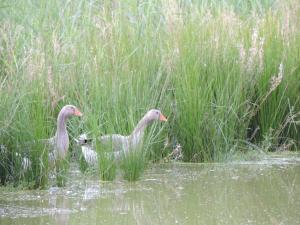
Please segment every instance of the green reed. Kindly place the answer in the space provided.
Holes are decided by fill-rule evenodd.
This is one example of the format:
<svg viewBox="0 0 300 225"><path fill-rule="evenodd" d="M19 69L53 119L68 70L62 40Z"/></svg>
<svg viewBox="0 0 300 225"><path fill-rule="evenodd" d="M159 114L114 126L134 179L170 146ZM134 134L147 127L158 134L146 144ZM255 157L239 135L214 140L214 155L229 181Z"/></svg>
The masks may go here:
<svg viewBox="0 0 300 225"><path fill-rule="evenodd" d="M124 154L124 155L120 163L120 168L122 169L123 177L124 179L132 182L137 180L140 178L144 171L147 165L147 159L145 153L146 152L141 149L131 149L128 153Z"/></svg>
<svg viewBox="0 0 300 225"><path fill-rule="evenodd" d="M69 152L73 151L73 138L85 131L93 137L112 133L129 134L142 115L151 108L160 108L169 119L165 127L153 126L148 129L149 140L144 147L145 157L139 165L127 167L144 168L141 164L149 159L157 161L178 143L182 146L185 161L217 161L226 159L237 151L248 151L254 145L264 150L295 149L299 147L299 63L300 42L297 0L283 1L267 0L239 1L235 0L217 1L118 1L44 1L31 0L27 1L5 1L0 4L0 98L0 140L7 150L1 152L1 184L11 181L17 183L27 180L31 183L35 177L45 177L49 168L43 147L33 147L30 151L18 148L28 142L51 137L55 131L57 114L63 105L73 103L85 114L80 123L71 121L68 128L71 139ZM21 165L15 153L19 152L33 160L33 171L28 175L19 177ZM34 186L43 186L44 178L40 178ZM37 161L43 158L42 168Z"/></svg>

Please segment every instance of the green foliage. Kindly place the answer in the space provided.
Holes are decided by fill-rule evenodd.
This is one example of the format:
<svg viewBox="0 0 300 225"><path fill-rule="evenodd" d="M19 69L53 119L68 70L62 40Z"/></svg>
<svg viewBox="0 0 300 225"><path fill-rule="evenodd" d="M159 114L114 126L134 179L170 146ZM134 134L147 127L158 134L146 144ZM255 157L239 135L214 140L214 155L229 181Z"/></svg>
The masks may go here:
<svg viewBox="0 0 300 225"><path fill-rule="evenodd" d="M115 179L116 175L116 168L117 170L116 164L113 153L112 152L112 146L105 146L100 143L97 138L96 145L96 149L98 156L98 167L99 169L100 179L104 181L111 181Z"/></svg>
<svg viewBox="0 0 300 225"><path fill-rule="evenodd" d="M99 165L100 179L104 181L111 181L115 179L116 175L116 165L113 159L105 154L100 154L99 157L100 155Z"/></svg>
<svg viewBox="0 0 300 225"><path fill-rule="evenodd" d="M140 149L130 150L127 154L125 154L120 163L120 166L123 172L123 175L124 179L132 182L138 180L143 173L146 167L147 163L147 159L145 156L145 152Z"/></svg>
<svg viewBox="0 0 300 225"><path fill-rule="evenodd" d="M66 159L57 159L55 163L56 175L56 183L58 187L62 187L66 186L67 178L67 174L69 167L69 161Z"/></svg>
<svg viewBox="0 0 300 225"><path fill-rule="evenodd" d="M79 166L80 170L82 173L86 172L89 167L89 166L84 157L83 154L80 154L79 159Z"/></svg>
<svg viewBox="0 0 300 225"><path fill-rule="evenodd" d="M70 123L68 129L72 138L83 131L91 133L93 137L111 133L129 134L143 114L150 108L160 108L168 118L168 122L164 127L159 123L149 129L144 142L143 159L159 160L162 154L163 143L167 134L170 148L177 143L181 144L185 161L215 161L227 159L233 152L246 149L251 145L266 147L272 151L284 146L291 146L295 149L299 148L299 94L300 84L299 59L300 39L299 8L296 0L280 1L271 0L179 1L61 1L32 0L28 1L5 1L0 4L0 143L7 149L0 152L1 184L27 182L39 186L45 186L49 169L45 147L21 147L26 143L50 137L54 134L56 117L62 106L70 103L76 105L85 114L80 123ZM17 153L30 158L33 162L32 172L20 176L22 165ZM100 171L108 171L109 180L114 176L115 165L111 166L110 158L100 157ZM144 168L141 161L132 166L128 161L128 168Z"/></svg>

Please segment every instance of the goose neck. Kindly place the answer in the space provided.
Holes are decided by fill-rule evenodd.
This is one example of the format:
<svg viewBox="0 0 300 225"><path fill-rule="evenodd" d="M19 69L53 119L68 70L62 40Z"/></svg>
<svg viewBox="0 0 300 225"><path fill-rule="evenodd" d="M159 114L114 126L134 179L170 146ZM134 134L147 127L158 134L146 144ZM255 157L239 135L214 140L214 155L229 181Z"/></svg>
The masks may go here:
<svg viewBox="0 0 300 225"><path fill-rule="evenodd" d="M134 129L132 133L133 134L137 133L141 133L144 132L145 129L150 122L147 117L143 117L139 122L135 128Z"/></svg>
<svg viewBox="0 0 300 225"><path fill-rule="evenodd" d="M63 133L67 132L66 125L66 119L64 115L60 113L57 120L57 133L60 134L58 133Z"/></svg>

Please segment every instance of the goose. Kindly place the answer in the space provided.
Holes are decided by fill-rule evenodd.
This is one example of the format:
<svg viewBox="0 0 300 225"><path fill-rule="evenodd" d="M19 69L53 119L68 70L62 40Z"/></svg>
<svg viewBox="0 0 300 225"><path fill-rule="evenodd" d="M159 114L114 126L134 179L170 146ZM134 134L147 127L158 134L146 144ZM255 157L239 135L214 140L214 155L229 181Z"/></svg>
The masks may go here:
<svg viewBox="0 0 300 225"><path fill-rule="evenodd" d="M69 138L66 125L66 120L72 116L77 116L81 117L82 113L73 105L65 105L61 110L58 115L57 120L57 129L54 137L53 137L49 139L49 143L53 145L53 149L54 157L55 160L59 159L63 159L66 158L69 146Z"/></svg>
<svg viewBox="0 0 300 225"><path fill-rule="evenodd" d="M88 139L87 134L83 133L85 134L81 134L78 139L75 139L75 142L81 146L82 156L83 154L84 159L88 164L88 165L92 166L96 166L98 161L98 159L97 152L93 150L91 146L92 146L92 140L90 139Z"/></svg>
<svg viewBox="0 0 300 225"><path fill-rule="evenodd" d="M59 160L64 159L66 158L69 146L69 137L66 123L67 119L71 117L72 116L77 116L81 117L82 113L73 105L65 105L60 111L57 118L57 127L55 135L52 138L40 140L43 144L48 145L50 150L48 154L48 158L50 166L54 166L55 162ZM23 171L27 171L31 166L31 161L28 157L24 156L22 157L21 154L17 153L16 154L17 157L22 158L21 164L21 169L22 167Z"/></svg>
<svg viewBox="0 0 300 225"><path fill-rule="evenodd" d="M158 120L163 122L167 122L167 118L162 114L160 110L156 109L151 109L145 114L135 127L130 135L126 136L119 134L112 134L100 136L99 139L100 143L107 146L112 145L112 149L114 154L114 159L120 159L122 153L128 153L131 149L135 149L142 141L144 136L145 128L153 122ZM87 134L83 134L79 136L78 140L74 140L81 146L83 155L85 159L88 164L93 165L97 164L97 154L93 148L92 143L91 145L92 140L87 138Z"/></svg>

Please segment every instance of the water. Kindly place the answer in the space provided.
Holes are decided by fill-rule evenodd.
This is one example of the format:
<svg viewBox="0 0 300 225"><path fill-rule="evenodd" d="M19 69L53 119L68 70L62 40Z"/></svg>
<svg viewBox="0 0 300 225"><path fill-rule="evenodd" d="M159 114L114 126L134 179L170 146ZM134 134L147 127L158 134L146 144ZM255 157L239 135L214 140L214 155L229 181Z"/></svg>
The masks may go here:
<svg viewBox="0 0 300 225"><path fill-rule="evenodd" d="M139 182L129 184L120 177L114 182L101 182L95 177L89 176L85 177L77 170L71 172L67 188L50 188L49 190L8 192L0 189L0 224L131 224L261 224L300 224L300 158L295 156L287 157L271 157L258 162L251 162L220 164L191 164L175 163L155 165L148 169Z"/></svg>

